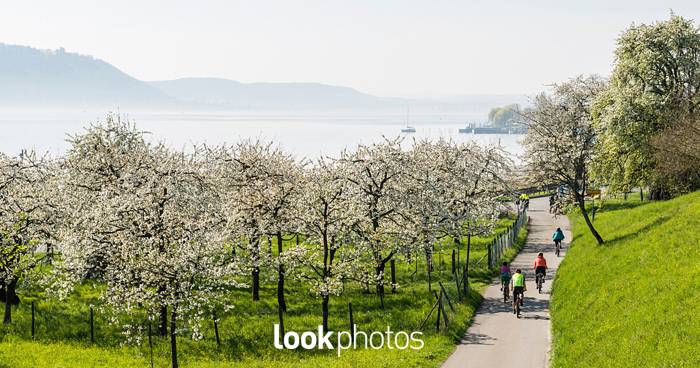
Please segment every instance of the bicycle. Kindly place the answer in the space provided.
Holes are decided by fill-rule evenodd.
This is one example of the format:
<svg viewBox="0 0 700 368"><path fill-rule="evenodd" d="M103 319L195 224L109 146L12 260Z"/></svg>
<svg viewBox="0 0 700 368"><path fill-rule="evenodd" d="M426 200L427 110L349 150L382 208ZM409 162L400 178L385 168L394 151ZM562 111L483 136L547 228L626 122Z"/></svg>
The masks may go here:
<svg viewBox="0 0 700 368"><path fill-rule="evenodd" d="M544 274L540 273L537 273L536 278L536 283L538 291L541 295L542 291L542 287L544 280Z"/></svg>
<svg viewBox="0 0 700 368"><path fill-rule="evenodd" d="M513 313L517 315L515 317L520 318L522 302L522 298L523 296L521 292L515 292L515 290L514 289L513 298Z"/></svg>
<svg viewBox="0 0 700 368"><path fill-rule="evenodd" d="M561 242L560 240L555 240L555 254L558 258L560 256Z"/></svg>
<svg viewBox="0 0 700 368"><path fill-rule="evenodd" d="M509 298L509 279L508 281L502 280L503 299L503 302L506 303Z"/></svg>

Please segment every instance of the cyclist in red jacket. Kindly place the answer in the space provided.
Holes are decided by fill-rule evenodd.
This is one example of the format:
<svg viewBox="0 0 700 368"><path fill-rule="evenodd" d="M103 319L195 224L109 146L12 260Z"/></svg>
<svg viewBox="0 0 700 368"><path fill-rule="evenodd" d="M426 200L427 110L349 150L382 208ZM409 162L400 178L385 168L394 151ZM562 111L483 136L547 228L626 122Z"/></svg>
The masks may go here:
<svg viewBox="0 0 700 368"><path fill-rule="evenodd" d="M535 270L535 274L537 275L542 273L543 277L542 279L544 283L544 280L546 275L547 265L546 259L544 258L543 253L539 253L534 262L534 266L533 269Z"/></svg>

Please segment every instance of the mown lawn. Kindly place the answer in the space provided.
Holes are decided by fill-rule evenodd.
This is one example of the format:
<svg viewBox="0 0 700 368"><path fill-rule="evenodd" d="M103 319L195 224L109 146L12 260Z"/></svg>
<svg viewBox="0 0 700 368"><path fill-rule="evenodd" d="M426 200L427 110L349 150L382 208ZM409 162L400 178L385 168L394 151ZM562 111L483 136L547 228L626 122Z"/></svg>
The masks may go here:
<svg viewBox="0 0 700 368"><path fill-rule="evenodd" d="M598 247L579 214L570 216L573 223L573 243L556 275L551 308L554 343L552 361L554 367L700 367L700 237L700 191L667 202L607 201L596 216L595 224L606 241L605 245Z"/></svg>
<svg viewBox="0 0 700 368"><path fill-rule="evenodd" d="M372 349L346 350L338 358L335 351L276 350L273 346L273 324L278 322L274 273L262 276L261 301L252 303L249 290L236 290L230 296L236 306L231 312L220 314L221 347L216 345L212 321L203 326L204 340L195 341L190 338L191 332L186 325L179 326L178 355L182 367L435 367L448 356L467 327L476 307L481 300L481 292L495 273L476 266L471 273L471 295L458 303L455 281L450 271L451 248L435 256L435 270L433 274L433 290L439 290L437 280L442 282L453 301L456 312L448 311L450 325L447 331L435 333L435 313L423 329L425 346L422 350ZM47 300L42 294L25 292L22 305L13 310L13 324L1 329L0 367L145 367L150 365L150 351L145 333L140 344L126 344L118 326L109 324L98 306L95 310L95 344L90 343L89 326L89 304L99 304L97 287L85 284L65 301ZM333 330L348 330L348 303L352 302L355 322L362 331L385 331L388 325L394 331L416 331L435 299L428 291L425 261L421 260L416 274L414 265L397 262L397 277L400 287L395 294L387 290L386 308L382 310L377 295L364 293L360 285L348 282L343 296L331 298L329 327ZM315 298L301 282L289 280L287 286L288 313L285 318L285 329L298 331L315 330L321 322L320 299ZM170 363L170 345L166 338L153 337L153 358L155 367L167 367ZM492 237L472 239L472 260L475 264L485 253L486 245L492 241ZM31 339L31 299L36 303L36 337ZM513 219L502 219L496 232L503 232ZM522 229L518 240L523 243L527 232ZM134 323L144 323L135 316ZM464 246L460 257L465 258Z"/></svg>

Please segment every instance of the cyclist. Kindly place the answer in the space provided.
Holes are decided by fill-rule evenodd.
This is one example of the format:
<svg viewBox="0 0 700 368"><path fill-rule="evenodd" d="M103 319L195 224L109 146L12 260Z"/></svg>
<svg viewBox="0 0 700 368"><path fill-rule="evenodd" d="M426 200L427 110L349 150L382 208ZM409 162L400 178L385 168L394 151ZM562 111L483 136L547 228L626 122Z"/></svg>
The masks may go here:
<svg viewBox="0 0 700 368"><path fill-rule="evenodd" d="M560 229L562 228L557 228L555 232L552 235L552 240L554 241L555 245L561 248L561 245L562 241L565 237L563 231Z"/></svg>
<svg viewBox="0 0 700 368"><path fill-rule="evenodd" d="M510 286L512 291L513 299L513 313L516 313L516 305L515 303L517 299L520 305L523 306L524 293L527 289L526 288L525 276L520 269L516 269L515 273L512 276Z"/></svg>
<svg viewBox="0 0 700 368"><path fill-rule="evenodd" d="M556 202L556 199L554 194L552 194L549 198L549 213L552 213L553 211L554 206Z"/></svg>
<svg viewBox="0 0 700 368"><path fill-rule="evenodd" d="M511 277L511 272L509 267L508 262L503 262L501 268L500 267L501 281L501 291L503 291L504 287L508 287Z"/></svg>
<svg viewBox="0 0 700 368"><path fill-rule="evenodd" d="M529 197L526 193L522 193L520 196L520 200L522 204L522 208L523 210L527 210L529 206Z"/></svg>
<svg viewBox="0 0 700 368"><path fill-rule="evenodd" d="M542 283L544 283L544 280L546 275L547 265L546 260L543 255L543 253L539 253L534 262L534 268L536 276L536 278L538 274L542 274Z"/></svg>

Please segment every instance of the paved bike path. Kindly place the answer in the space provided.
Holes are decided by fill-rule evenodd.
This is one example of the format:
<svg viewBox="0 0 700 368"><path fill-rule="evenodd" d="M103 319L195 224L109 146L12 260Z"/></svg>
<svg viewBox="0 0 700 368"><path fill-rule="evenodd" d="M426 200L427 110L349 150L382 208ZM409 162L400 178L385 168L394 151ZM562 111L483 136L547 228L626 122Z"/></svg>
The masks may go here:
<svg viewBox="0 0 700 368"><path fill-rule="evenodd" d="M486 289L483 302L477 311L471 325L460 343L452 354L443 364L443 368L509 367L528 368L540 368L548 366L551 341L549 310L549 302L552 282L555 271L566 252L571 236L568 219L563 215L556 219L548 213L549 205L548 197L530 199L530 208L528 212L530 219L528 237L524 247L512 263L511 270L519 268L525 271L527 287L520 320L512 312L511 303L504 304L499 280L494 280L493 284ZM537 292L533 267L534 259L539 252L543 252L549 267L541 295ZM555 255L551 236L556 227L561 227L565 234L564 248L559 259Z"/></svg>

